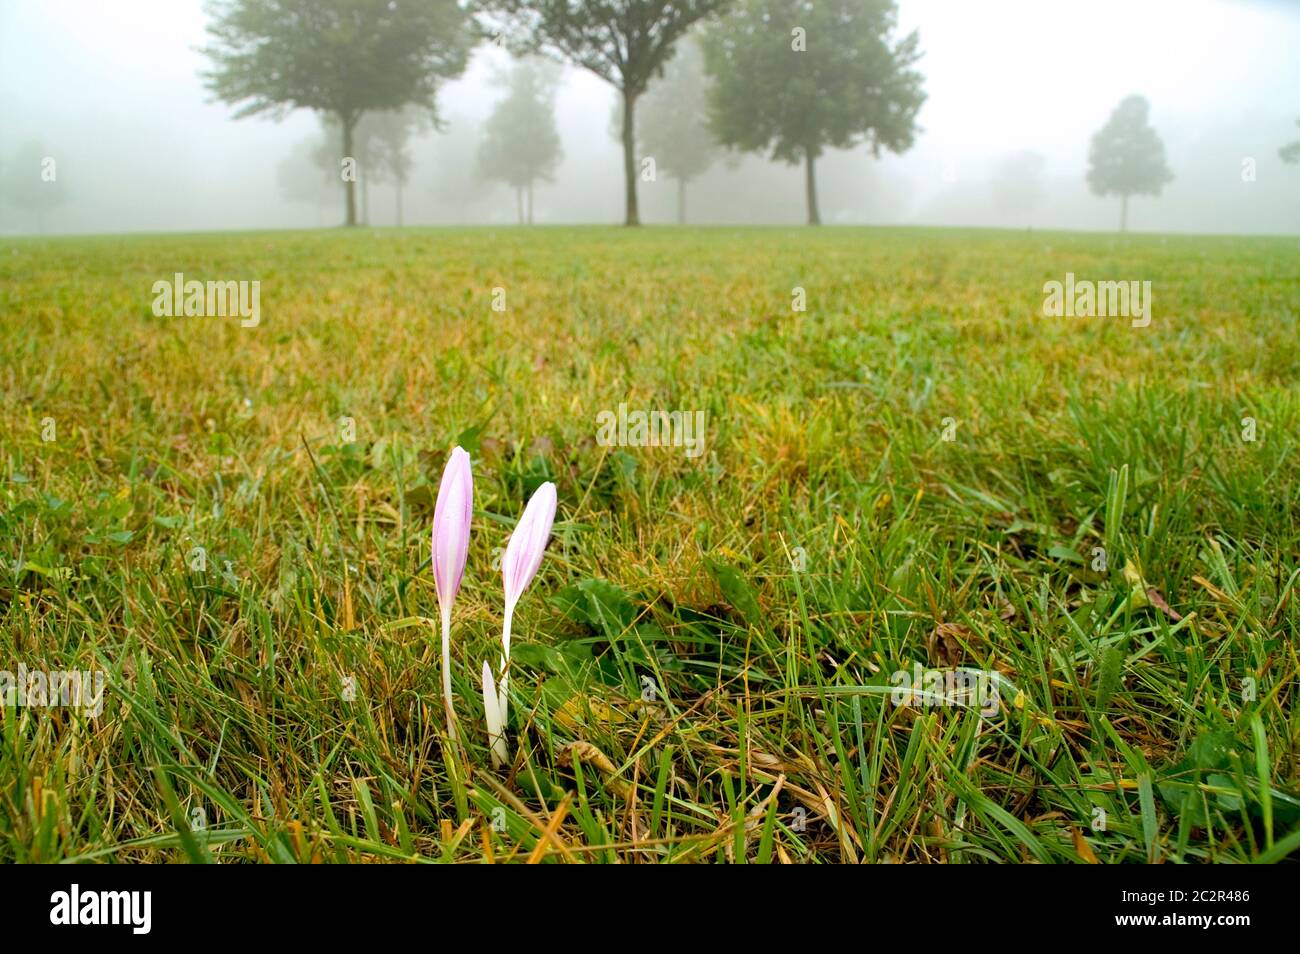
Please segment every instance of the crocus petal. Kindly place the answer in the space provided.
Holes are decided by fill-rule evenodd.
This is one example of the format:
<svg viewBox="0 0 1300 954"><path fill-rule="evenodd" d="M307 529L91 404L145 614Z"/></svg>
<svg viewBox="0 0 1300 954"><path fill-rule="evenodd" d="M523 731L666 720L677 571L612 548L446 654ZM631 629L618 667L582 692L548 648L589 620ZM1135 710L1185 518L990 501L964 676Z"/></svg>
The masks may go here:
<svg viewBox="0 0 1300 954"><path fill-rule="evenodd" d="M546 482L537 489L528 503L508 543L502 562L502 568L507 614L511 611L535 575L540 565L550 534L557 507L557 493L554 483Z"/></svg>
<svg viewBox="0 0 1300 954"><path fill-rule="evenodd" d="M472 478L470 456L459 446L453 450L444 470L435 508L432 535L432 560L439 603L445 617L449 614L463 577L466 563L472 515Z"/></svg>
<svg viewBox="0 0 1300 954"><path fill-rule="evenodd" d="M485 717L493 764L498 767L508 761L508 752L498 700L498 696L489 664L485 659L483 663L482 676Z"/></svg>

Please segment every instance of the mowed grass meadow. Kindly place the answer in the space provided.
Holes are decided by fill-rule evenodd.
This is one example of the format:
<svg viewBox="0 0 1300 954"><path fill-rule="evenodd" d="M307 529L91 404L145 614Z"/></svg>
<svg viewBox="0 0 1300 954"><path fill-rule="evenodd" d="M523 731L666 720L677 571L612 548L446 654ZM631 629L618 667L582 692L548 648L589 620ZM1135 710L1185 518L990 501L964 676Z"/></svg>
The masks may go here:
<svg viewBox="0 0 1300 954"><path fill-rule="evenodd" d="M7 861L1239 862L1280 860L1300 848L1297 692L1300 240L907 229L532 229L372 230L7 240L0 247L0 669L104 671L103 711L11 706L0 711L0 858ZM532 489L555 481L560 503L549 551L514 617L509 767L490 768L479 679L483 660L498 656L503 590L495 564ZM448 744L429 535L441 467L457 443L473 456L474 534L453 623L452 670L461 744ZM152 286L181 272L190 280L260 280L260 325L219 317L155 317ZM1151 281L1153 319L1043 317L1044 282L1078 279ZM601 446L595 418L618 409L705 411L704 454L690 459L681 447ZM893 673L914 668L991 673L995 710L891 698Z"/></svg>

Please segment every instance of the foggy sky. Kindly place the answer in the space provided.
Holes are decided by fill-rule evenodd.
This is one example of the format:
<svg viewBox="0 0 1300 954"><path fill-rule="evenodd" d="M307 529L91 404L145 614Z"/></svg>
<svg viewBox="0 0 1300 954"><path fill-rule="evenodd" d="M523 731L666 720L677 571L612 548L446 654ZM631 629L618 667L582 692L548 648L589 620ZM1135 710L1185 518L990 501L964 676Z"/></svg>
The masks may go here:
<svg viewBox="0 0 1300 954"><path fill-rule="evenodd" d="M919 29L927 99L918 118L923 131L910 151L873 160L864 148L830 156L819 163L819 192L826 223L972 225L1110 230L1116 227L1119 200L1092 197L1084 182L1089 139L1124 95L1146 95L1175 179L1159 199L1139 197L1130 201L1129 228L1141 231L1300 234L1300 165L1283 165L1277 150L1300 135L1300 0L900 0L900 29ZM212 101L198 73L209 64L197 49L208 42L202 0L0 0L0 165L6 172L16 149L33 140L58 161L58 174L71 199L46 217L50 233L241 229L336 225L342 220L342 193L322 207L285 198L276 169L298 141L319 135L317 116L300 110L279 123L267 118L232 119L232 108ZM405 195L405 224L511 224L516 211L510 190L479 181L473 165L483 122L502 91L488 82L494 67L510 63L502 50L480 46L463 78L444 85L438 101L448 129L422 137L411 149L417 166ZM557 115L565 156L554 184L538 186L537 223L618 223L623 218L620 146L609 136L613 89L587 72L567 66L558 92ZM734 169L720 164L691 188L692 222L800 224L804 217L801 170L748 156ZM1005 156L1029 150L1045 158L1045 199L1027 215L998 208L990 183ZM643 221L672 222L676 211L674 182L640 183ZM387 225L394 217L391 188L371 186L371 224ZM0 234L34 232L33 216L0 205ZM1256 159L1256 181L1242 182L1242 160Z"/></svg>

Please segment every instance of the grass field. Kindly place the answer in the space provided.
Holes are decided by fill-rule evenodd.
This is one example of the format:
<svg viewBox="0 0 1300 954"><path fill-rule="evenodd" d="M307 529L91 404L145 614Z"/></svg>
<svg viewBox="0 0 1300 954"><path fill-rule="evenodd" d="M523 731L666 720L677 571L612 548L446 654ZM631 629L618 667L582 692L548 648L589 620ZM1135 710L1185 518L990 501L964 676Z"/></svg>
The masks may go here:
<svg viewBox="0 0 1300 954"><path fill-rule="evenodd" d="M11 240L0 245L0 558L0 669L103 670L103 712L7 706L0 717L0 860L1082 862L1279 860L1300 847L1298 683L1300 240L918 230L581 230L416 230ZM478 671L498 644L503 600L494 561L532 489L550 478L561 500L549 553L515 616L510 768L490 769ZM456 608L452 655L462 746L447 741L428 538L440 471L456 443L473 455L476 499L468 569ZM1152 320L1043 317L1043 284L1077 277L1152 281ZM154 317L151 286L173 277L261 281L261 320ZM619 407L705 412L704 454L690 459L680 447L601 446L595 418ZM893 674L913 668L981 672L996 709L891 699Z"/></svg>

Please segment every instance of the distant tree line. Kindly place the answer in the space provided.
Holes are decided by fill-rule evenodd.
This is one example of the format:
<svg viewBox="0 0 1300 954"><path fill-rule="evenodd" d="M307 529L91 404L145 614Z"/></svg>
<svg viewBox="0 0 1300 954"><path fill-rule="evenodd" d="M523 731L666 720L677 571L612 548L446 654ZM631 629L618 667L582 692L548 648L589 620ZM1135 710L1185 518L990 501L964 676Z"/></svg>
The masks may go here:
<svg viewBox="0 0 1300 954"><path fill-rule="evenodd" d="M637 182L646 159L679 183L679 218L686 218L686 185L711 165L718 145L741 151L770 152L774 159L805 165L809 222L819 222L814 163L825 150L865 143L873 153L910 148L916 133L915 117L924 98L921 75L911 68L920 55L916 33L895 41L895 0L478 0L472 11L457 0L215 0L205 82L215 97L237 108L236 118L309 109L323 116L327 133L336 137L347 225L367 220L367 179L391 181L400 189L411 164L404 148L420 112L436 127L439 84L462 73L473 45L490 37L522 56L536 53L589 70L617 89L625 185L625 224L640 224ZM515 188L520 221L530 221L534 184L551 179L562 154L553 114L554 76L532 61L501 81L507 93L489 119L479 157L483 175ZM692 30L700 30L702 48L683 55L686 67L664 79L667 68ZM637 135L653 150L638 163ZM636 108L646 96L647 116L639 123ZM707 94L700 80L702 65L709 78ZM311 182L299 193L315 195ZM358 217L357 181L362 191Z"/></svg>
<svg viewBox="0 0 1300 954"><path fill-rule="evenodd" d="M531 223L535 184L552 180L563 154L553 112L558 73L544 61L568 62L600 77L617 90L616 133L623 150L625 224L639 225L638 181L662 174L677 182L678 221L687 220L687 185L716 162L721 150L756 153L803 167L808 223L821 222L815 163L829 150L866 146L872 155L909 150L918 134L917 116L925 100L917 32L899 36L894 0L213 0L205 81L218 99L236 107L236 117L310 109L321 115L327 141L302 147L281 169L281 180L301 198L318 200L323 190L342 179L346 225L368 221L368 179L395 185L397 221L401 222L401 190L410 172L409 137L426 128L441 128L436 97L440 84L462 74L474 45L490 39L522 57L515 69L495 81L505 91L485 126L478 154L480 176L514 188L518 220ZM1087 183L1094 194L1120 198L1120 230L1126 229L1130 196L1157 195L1173 177L1142 96L1125 98L1091 142ZM1024 152L1004 161L993 181L997 202L1008 214L1023 215L1038 198L1042 159ZM290 182L307 151L322 177ZM1281 148L1284 161L1300 162L1300 140Z"/></svg>

